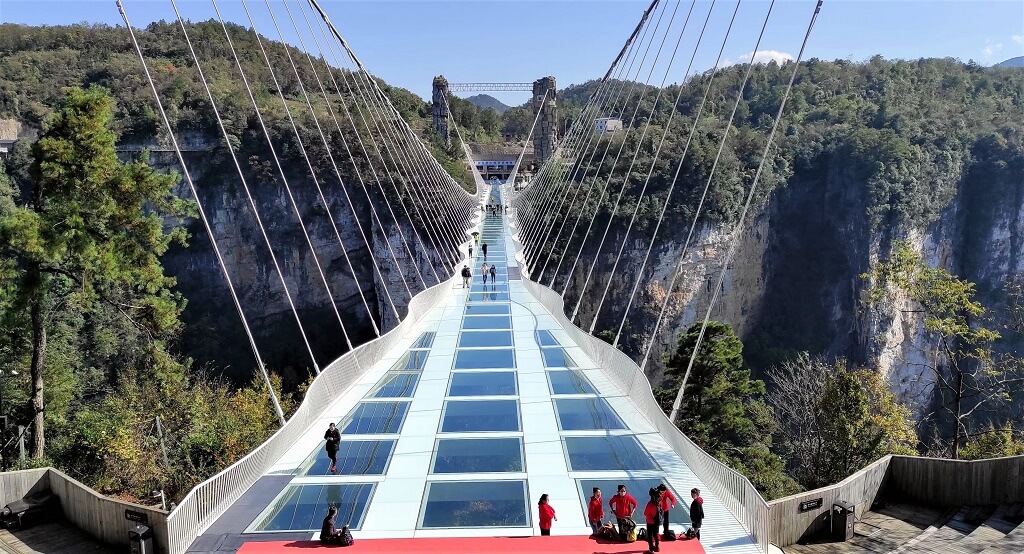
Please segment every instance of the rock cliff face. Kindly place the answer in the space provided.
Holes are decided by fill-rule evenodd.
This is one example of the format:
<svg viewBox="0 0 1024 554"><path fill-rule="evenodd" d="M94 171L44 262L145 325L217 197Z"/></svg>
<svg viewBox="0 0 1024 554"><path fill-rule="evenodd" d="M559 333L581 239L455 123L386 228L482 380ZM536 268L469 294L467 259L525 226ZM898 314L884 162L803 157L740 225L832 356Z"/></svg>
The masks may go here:
<svg viewBox="0 0 1024 554"><path fill-rule="evenodd" d="M977 299L986 306L997 327L1008 323L1012 300L1006 293L1007 284L1024 280L1024 164L1020 152L1000 159L977 159L963 171L954 196L936 221L921 229L884 222L873 227L866 212L868 203L863 186L839 163L829 163L813 172L795 172L784 187L777 188L758 208L741 235L738 250L726 273L720 299L711 317L731 324L745 343L745 359L758 371L798 351L845 358L854 364L878 368L904 400L921 410L930 402L934 377L921 363L937 357L935 341L924 332L920 318L910 314L884 314L868 308L862 300L871 283L860 276L887 255L894 240L911 242L929 263L977 284ZM648 371L656 383L660 379L662 357L675 342L674 336L704 315L727 250L730 230L712 222L699 227L694 247L687 252L678 283L669 302L668 325L658 334ZM639 360L666 293L666 285L677 262L689 222L674 222L675 236L655 249L652 267L644 274L637 305L626 322L621 347ZM648 240L632 234L595 331L617 329ZM598 281L586 291L579 318L581 327L589 326L614 257L614 249L606 246L597 266ZM578 295L581 278L574 280L566 294L570 311ZM1002 327L1005 348L1021 344L1021 337ZM612 244L617 247L622 239L621 229Z"/></svg>
<svg viewBox="0 0 1024 554"><path fill-rule="evenodd" d="M415 268L419 266L428 287L437 283L427 265L427 256L438 258L432 244L420 245L398 205L393 206L401 226L396 225L380 193L368 184L369 195L356 183L347 183L351 208L335 178L319 176L328 207L321 202L314 180L307 174L294 174L287 179L317 258L312 255L284 186L277 179L264 181L247 174L257 208L317 363L322 368L349 349L341 325L355 346L375 336L370 314L382 332L396 325L395 309L403 316L410 296L425 288ZM284 289L237 174L230 170L230 159L220 159L215 145L198 136L185 141L190 151L186 159L232 281L266 363L283 372L289 380L299 380L314 369ZM242 380L252 375L254 359L205 229L197 219L188 223L191 239L187 248L176 248L163 259L168 272L178 279L178 288L188 300L182 348L201 365L209 364L213 370L225 368L228 375ZM181 171L172 152L156 152L151 159L153 164ZM385 229L372 222L371 201ZM335 219L345 251L334 232L329 216ZM178 194L191 199L191 193L182 183ZM418 261L412 265L403 238ZM326 278L327 287L317 267L317 260ZM130 145L121 147L126 151L141 149Z"/></svg>

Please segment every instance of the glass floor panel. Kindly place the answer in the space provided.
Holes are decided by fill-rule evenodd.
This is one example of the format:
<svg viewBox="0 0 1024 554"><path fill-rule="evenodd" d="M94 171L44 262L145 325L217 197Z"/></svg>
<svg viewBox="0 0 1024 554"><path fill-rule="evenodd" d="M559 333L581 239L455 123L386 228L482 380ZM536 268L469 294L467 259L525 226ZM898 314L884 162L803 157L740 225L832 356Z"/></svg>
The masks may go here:
<svg viewBox="0 0 1024 554"><path fill-rule="evenodd" d="M496 316L489 315L483 316L466 317L463 319L462 326L463 329L512 329L511 316ZM467 313L470 311L467 306Z"/></svg>
<svg viewBox="0 0 1024 554"><path fill-rule="evenodd" d="M454 369L492 369L515 368L515 358L513 349L461 349L456 351L455 361L453 365Z"/></svg>
<svg viewBox="0 0 1024 554"><path fill-rule="evenodd" d="M622 436L564 437L564 443L571 471L631 471L654 470L660 469L650 455L640 444L636 437L631 435Z"/></svg>
<svg viewBox="0 0 1024 554"><path fill-rule="evenodd" d="M547 375L550 386L551 394L555 395L566 394L596 394L596 391L582 371L578 370L561 370L559 371L548 371Z"/></svg>
<svg viewBox="0 0 1024 554"><path fill-rule="evenodd" d="M470 288L470 292L474 293L479 292L508 292L508 284L506 283L495 285L491 284L490 279L487 285L477 282L473 283Z"/></svg>
<svg viewBox="0 0 1024 554"><path fill-rule="evenodd" d="M421 370L430 351L428 350L411 350L404 353L400 359L392 366L391 370Z"/></svg>
<svg viewBox="0 0 1024 554"><path fill-rule="evenodd" d="M468 482L450 481L428 483L423 512L420 523L421 528L524 527L530 526L527 504L526 482L521 480L514 481L472 481Z"/></svg>
<svg viewBox="0 0 1024 554"><path fill-rule="evenodd" d="M541 351L545 367L577 367L577 365L573 359L569 356L563 348L542 348Z"/></svg>
<svg viewBox="0 0 1024 554"><path fill-rule="evenodd" d="M478 473L501 472L523 472L522 438L481 438L479 439L442 439L437 442L432 473Z"/></svg>
<svg viewBox="0 0 1024 554"><path fill-rule="evenodd" d="M505 346L509 347L513 346L513 336L511 331L464 331L459 335L458 344L458 348L471 347L498 347Z"/></svg>
<svg viewBox="0 0 1024 554"><path fill-rule="evenodd" d="M517 395L516 376L514 371L492 372L461 372L453 373L449 387L448 396L512 396Z"/></svg>
<svg viewBox="0 0 1024 554"><path fill-rule="evenodd" d="M323 446L314 451L301 466L299 475L383 475L386 470L394 449L395 440L346 440L339 443L336 471L332 473L329 469L331 463Z"/></svg>
<svg viewBox="0 0 1024 554"><path fill-rule="evenodd" d="M430 348L432 344L435 337L435 332L423 332L411 348Z"/></svg>
<svg viewBox="0 0 1024 554"><path fill-rule="evenodd" d="M510 314L511 307L508 305L473 304L472 304L466 305L465 315L479 315L502 314Z"/></svg>
<svg viewBox="0 0 1024 554"><path fill-rule="evenodd" d="M420 374L416 372L388 372L375 387L368 396L375 398L411 398L415 391L419 378Z"/></svg>
<svg viewBox="0 0 1024 554"><path fill-rule="evenodd" d="M649 499L648 492L650 488L654 488L661 484L665 484L673 493L676 499L676 507L670 510L669 515L670 523L688 526L691 522L688 513L688 507L691 500L688 491L684 496L680 496L664 479L627 477L616 479L577 479L583 511L577 516L586 519L587 508L593 487L601 488L605 508L606 516L610 516L610 510L607 506L608 501L615 492L619 484L625 485L629 493L636 498L639 505L638 512L642 511Z"/></svg>
<svg viewBox="0 0 1024 554"><path fill-rule="evenodd" d="M625 429L625 425L610 406L604 398L569 399L561 398L554 400L558 417L560 430L592 430Z"/></svg>
<svg viewBox="0 0 1024 554"><path fill-rule="evenodd" d="M318 485L288 485L268 511L259 518L258 523L253 526L252 531L319 531L330 504L337 506L339 511L336 522L339 529L344 525L348 525L350 529L357 530L361 528L368 503L374 489L374 483L339 483Z"/></svg>
<svg viewBox="0 0 1024 554"><path fill-rule="evenodd" d="M341 434L392 434L399 433L404 422L410 403L406 401L397 402L391 401L384 401L380 402L360 402L353 413L341 427Z"/></svg>
<svg viewBox="0 0 1024 554"><path fill-rule="evenodd" d="M480 301L484 302L493 301L510 301L510 296L508 292L485 292L483 293L471 293L467 296L469 301Z"/></svg>
<svg viewBox="0 0 1024 554"><path fill-rule="evenodd" d="M539 330L535 332L536 340L539 346L560 346L559 342L555 338L548 330Z"/></svg>
<svg viewBox="0 0 1024 554"><path fill-rule="evenodd" d="M516 431L520 431L518 400L450 400L445 402L441 432Z"/></svg>

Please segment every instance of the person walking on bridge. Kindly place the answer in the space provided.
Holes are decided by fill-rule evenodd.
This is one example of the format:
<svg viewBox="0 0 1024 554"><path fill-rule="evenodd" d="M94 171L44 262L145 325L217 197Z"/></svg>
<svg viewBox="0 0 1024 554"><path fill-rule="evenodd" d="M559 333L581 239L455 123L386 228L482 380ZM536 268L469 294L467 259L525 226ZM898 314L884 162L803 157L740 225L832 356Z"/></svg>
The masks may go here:
<svg viewBox="0 0 1024 554"><path fill-rule="evenodd" d="M486 262L482 265L481 272L483 280L483 284L486 286L489 273L489 268L487 263Z"/></svg>
<svg viewBox="0 0 1024 554"><path fill-rule="evenodd" d="M474 250L472 242L468 247L468 257L469 259L473 259L473 252Z"/></svg>
<svg viewBox="0 0 1024 554"><path fill-rule="evenodd" d="M492 285L496 284L496 265L492 265L489 270L490 274L491 280Z"/></svg>
<svg viewBox="0 0 1024 554"><path fill-rule="evenodd" d="M470 283L471 275L471 271L466 264L461 271L461 276L463 279L463 288L466 288Z"/></svg>
<svg viewBox="0 0 1024 554"><path fill-rule="evenodd" d="M329 424L329 428L325 433L324 438L326 442L326 453L331 462L329 469L331 473L337 473L337 454L339 450L340 442L340 433L336 426L333 422Z"/></svg>
<svg viewBox="0 0 1024 554"><path fill-rule="evenodd" d="M481 251L483 255L485 262L487 259L487 255L488 247L487 243L483 243L481 247Z"/></svg>

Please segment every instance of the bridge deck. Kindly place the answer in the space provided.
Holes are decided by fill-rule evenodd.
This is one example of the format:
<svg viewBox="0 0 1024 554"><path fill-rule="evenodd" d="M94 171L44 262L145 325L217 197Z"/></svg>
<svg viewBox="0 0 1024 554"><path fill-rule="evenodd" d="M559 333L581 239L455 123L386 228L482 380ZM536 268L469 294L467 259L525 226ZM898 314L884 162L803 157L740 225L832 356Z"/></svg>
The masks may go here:
<svg viewBox="0 0 1024 554"><path fill-rule="evenodd" d="M539 535L536 504L541 494L548 494L559 518L552 528L552 535L590 535L585 512L592 486L601 486L606 504L620 482L625 484L641 505L634 518L641 522L648 488L663 482L673 489L681 505L670 512L672 527L680 532L688 526L689 489L702 488L708 520L702 533L704 548L712 552L751 553L758 551L738 522L677 456L644 415L607 378L518 279L514 241L503 216L483 218L480 242L489 244L486 261L477 246L471 287L465 288L458 277L449 284L450 292L404 336L403 346L365 373L268 473L192 546L191 552L235 552L243 543L307 539L316 536L329 504L339 505L338 525L349 523L357 539L526 536ZM331 421L343 431L337 473L330 472L322 438ZM497 265L497 283L483 284L480 264Z"/></svg>

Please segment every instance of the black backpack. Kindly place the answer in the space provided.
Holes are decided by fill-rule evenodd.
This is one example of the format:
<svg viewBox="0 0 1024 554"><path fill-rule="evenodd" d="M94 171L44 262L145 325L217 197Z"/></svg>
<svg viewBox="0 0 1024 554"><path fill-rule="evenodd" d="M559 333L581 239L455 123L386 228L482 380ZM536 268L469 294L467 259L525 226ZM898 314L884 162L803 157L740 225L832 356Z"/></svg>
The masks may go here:
<svg viewBox="0 0 1024 554"><path fill-rule="evenodd" d="M673 541L677 540L676 534L674 530L668 529L662 536L662 540L669 541Z"/></svg>

